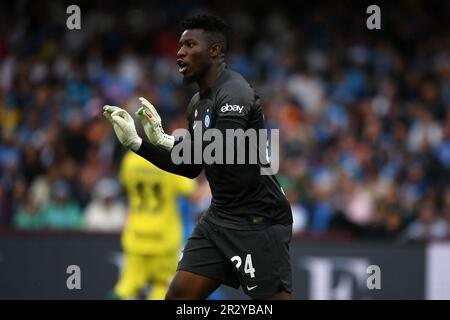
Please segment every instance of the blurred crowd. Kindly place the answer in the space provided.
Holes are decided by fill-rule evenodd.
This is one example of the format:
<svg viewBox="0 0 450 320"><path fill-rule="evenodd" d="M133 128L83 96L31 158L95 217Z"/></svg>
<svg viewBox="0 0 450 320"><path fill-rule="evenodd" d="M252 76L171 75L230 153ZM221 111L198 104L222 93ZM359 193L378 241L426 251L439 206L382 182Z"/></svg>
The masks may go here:
<svg viewBox="0 0 450 320"><path fill-rule="evenodd" d="M278 177L292 205L295 235L321 235L335 232L357 239L379 239L403 242L450 238L450 2L404 1L394 5L381 5L382 30L367 30L365 8L334 3L323 4L269 3L263 7L256 2L211 4L192 0L130 5L113 1L108 6L92 1L80 4L82 15L81 30L67 30L64 2L34 2L20 1L0 5L0 226L7 228L119 231L125 222L126 200L117 180L118 167L124 151L115 137L111 127L101 116L101 107L106 104L121 106L131 113L137 110L139 96L144 96L155 105L160 113L167 132L186 127L186 107L195 89L182 84L175 59L180 31L179 21L187 15L208 10L222 16L231 26L228 67L241 73L255 88L261 97L268 127L280 129L280 171ZM204 208L209 195L206 191L204 201L190 209L194 214Z"/></svg>

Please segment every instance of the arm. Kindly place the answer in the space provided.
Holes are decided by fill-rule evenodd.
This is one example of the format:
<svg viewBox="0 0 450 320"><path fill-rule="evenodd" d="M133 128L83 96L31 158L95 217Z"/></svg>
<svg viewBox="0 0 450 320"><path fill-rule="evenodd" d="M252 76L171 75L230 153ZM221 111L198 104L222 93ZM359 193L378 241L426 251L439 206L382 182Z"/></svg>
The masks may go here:
<svg viewBox="0 0 450 320"><path fill-rule="evenodd" d="M125 110L114 106L104 106L104 115L112 124L117 137L121 144L147 160L151 162L161 169L176 174L185 176L190 178L194 178L199 175L203 167L202 165L186 164L175 165L172 161L170 151L154 145L142 140L137 134L133 119L131 117Z"/></svg>
<svg viewBox="0 0 450 320"><path fill-rule="evenodd" d="M192 179L198 176L201 172L203 168L203 164L195 164L192 158L190 164L183 163L179 164L173 164L171 157L171 152L159 147L145 141L142 141L141 146L135 153L149 161L161 169L175 174L184 176ZM225 129L237 129L239 128L244 129L244 124L234 121L225 119L221 119L216 123L216 128L220 130L225 137ZM198 142L185 137L173 143L175 145L182 143L191 143L191 150L195 150L195 144L201 143L202 145L200 150L204 150L205 146L213 142L207 141Z"/></svg>
<svg viewBox="0 0 450 320"><path fill-rule="evenodd" d="M175 174L187 177L192 179L198 176L201 172L203 168L203 164L194 164L193 156L190 163L190 164L183 163L179 164L174 164L171 158L171 152L143 140L141 146L135 153L149 161L161 169ZM239 121L223 118L225 119L219 119L215 127L220 130L225 137L225 129L245 129L245 123ZM203 150L209 144L213 142L209 141L202 141L198 142L193 140L188 137L184 137L174 143L174 146L180 143L191 143L191 150L196 150L195 145L200 142L202 146L198 149ZM225 145L225 152L227 152Z"/></svg>
<svg viewBox="0 0 450 320"><path fill-rule="evenodd" d="M169 151L165 150L143 140L141 146L135 153L154 164L159 168L168 172L187 177L192 179L198 176L201 172L203 168L203 164L184 164L184 163L177 165L172 162L171 155Z"/></svg>

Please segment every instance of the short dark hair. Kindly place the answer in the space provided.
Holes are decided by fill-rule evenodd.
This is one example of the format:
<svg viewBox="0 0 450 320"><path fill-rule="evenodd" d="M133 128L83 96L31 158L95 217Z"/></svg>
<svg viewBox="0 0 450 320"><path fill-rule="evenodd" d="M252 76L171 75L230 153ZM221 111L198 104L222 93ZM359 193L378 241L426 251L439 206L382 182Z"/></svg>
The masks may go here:
<svg viewBox="0 0 450 320"><path fill-rule="evenodd" d="M205 31L211 35L211 41L221 43L223 52L225 52L227 48L228 26L222 19L216 16L209 14L202 14L187 18L181 22L183 29L201 29Z"/></svg>

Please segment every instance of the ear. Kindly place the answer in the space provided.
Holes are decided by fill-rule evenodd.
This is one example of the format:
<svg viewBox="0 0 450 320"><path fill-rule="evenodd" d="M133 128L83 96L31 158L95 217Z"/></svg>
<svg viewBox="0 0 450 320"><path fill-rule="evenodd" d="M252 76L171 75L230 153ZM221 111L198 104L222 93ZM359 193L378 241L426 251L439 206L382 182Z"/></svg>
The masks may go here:
<svg viewBox="0 0 450 320"><path fill-rule="evenodd" d="M216 43L217 44L212 44L209 51L210 55L210 57L215 58L220 56L222 51L221 49L222 49L220 44Z"/></svg>

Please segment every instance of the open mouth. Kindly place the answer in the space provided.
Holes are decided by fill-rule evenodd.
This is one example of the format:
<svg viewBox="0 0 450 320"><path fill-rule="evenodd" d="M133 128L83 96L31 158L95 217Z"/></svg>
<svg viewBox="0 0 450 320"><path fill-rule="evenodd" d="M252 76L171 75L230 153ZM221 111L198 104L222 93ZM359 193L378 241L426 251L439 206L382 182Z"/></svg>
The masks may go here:
<svg viewBox="0 0 450 320"><path fill-rule="evenodd" d="M177 60L177 64L179 65L179 72L181 73L185 73L187 69L187 64L182 60Z"/></svg>

